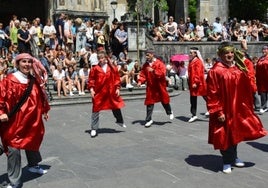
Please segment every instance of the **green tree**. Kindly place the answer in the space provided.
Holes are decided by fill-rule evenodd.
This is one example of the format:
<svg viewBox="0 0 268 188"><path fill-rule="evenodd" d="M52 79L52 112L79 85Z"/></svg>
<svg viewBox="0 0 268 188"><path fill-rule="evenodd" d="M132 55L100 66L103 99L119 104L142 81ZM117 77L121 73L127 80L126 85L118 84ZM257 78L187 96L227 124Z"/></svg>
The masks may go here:
<svg viewBox="0 0 268 188"><path fill-rule="evenodd" d="M239 20L243 19L245 20L258 19L262 21L265 21L263 20L267 19L268 1L266 0L229 0L229 17L233 18L234 17L238 18Z"/></svg>
<svg viewBox="0 0 268 188"><path fill-rule="evenodd" d="M197 9L196 11L197 4L197 0L189 0L189 9L188 7L189 11L189 17L191 18L191 22L194 23L196 23L196 13Z"/></svg>

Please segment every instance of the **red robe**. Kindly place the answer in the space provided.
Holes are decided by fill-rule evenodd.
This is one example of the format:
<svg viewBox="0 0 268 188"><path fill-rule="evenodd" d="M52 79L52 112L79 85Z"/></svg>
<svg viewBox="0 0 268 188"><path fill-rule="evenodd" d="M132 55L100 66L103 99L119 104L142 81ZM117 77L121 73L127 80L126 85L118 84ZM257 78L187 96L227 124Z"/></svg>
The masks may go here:
<svg viewBox="0 0 268 188"><path fill-rule="evenodd" d="M3 145L7 150L7 145L18 149L23 149L33 151L38 151L42 142L45 130L42 118L42 114L48 112L50 108L49 103L43 104L48 101L44 99L43 93L41 88L36 79L31 92L31 93L23 105L18 112L11 117L8 122L2 122L0 125L0 132ZM28 85L20 82L13 74L9 74L7 78L0 82L0 114L4 114L11 111L13 108L21 98Z"/></svg>
<svg viewBox="0 0 268 188"><path fill-rule="evenodd" d="M266 132L258 116L254 112L252 94L251 81L247 73L243 72L235 66L229 67L218 61L208 73L207 82L208 89L207 96L207 107L210 113L209 120L209 133L208 142L214 145L215 149L225 150L231 146L235 145L242 141L253 140L265 136ZM218 117L222 114L224 114L226 119L225 122L219 122Z"/></svg>
<svg viewBox="0 0 268 188"><path fill-rule="evenodd" d="M247 68L248 74L249 77L251 82L251 87L254 94L257 90L256 79L255 75L255 71L254 66L252 61L248 59L245 59L244 62Z"/></svg>
<svg viewBox="0 0 268 188"><path fill-rule="evenodd" d="M261 57L257 63L256 68L256 76L257 88L259 93L262 92L268 92L268 83L267 85L268 81L268 56L263 56L265 57Z"/></svg>
<svg viewBox="0 0 268 188"><path fill-rule="evenodd" d="M194 59L189 62L188 69L188 75L189 85L190 95L193 96L206 96L207 92L207 88L205 78L204 67L203 63L199 58L195 57ZM196 84L197 86L196 88L192 88L193 84Z"/></svg>
<svg viewBox="0 0 268 188"><path fill-rule="evenodd" d="M88 89L93 88L95 92L95 96L92 100L93 106L92 111L94 112L98 112L102 110L112 110L119 109L125 106L123 99L119 96L116 95L116 89L120 89L121 84L120 79L120 77L117 68L113 66L108 63L107 70L106 74L105 72L104 72L101 66L97 65L93 67L90 71L88 82Z"/></svg>
<svg viewBox="0 0 268 188"><path fill-rule="evenodd" d="M146 82L147 87L146 88L146 98L144 104L147 105L153 104L158 102L162 102L166 104L170 103L170 98L166 88L167 87L166 78L166 69L165 65L161 60L157 59L155 59L151 66L154 70L153 72L149 72L146 67L150 67L150 64L146 62L143 66L140 72L138 82L142 84Z"/></svg>

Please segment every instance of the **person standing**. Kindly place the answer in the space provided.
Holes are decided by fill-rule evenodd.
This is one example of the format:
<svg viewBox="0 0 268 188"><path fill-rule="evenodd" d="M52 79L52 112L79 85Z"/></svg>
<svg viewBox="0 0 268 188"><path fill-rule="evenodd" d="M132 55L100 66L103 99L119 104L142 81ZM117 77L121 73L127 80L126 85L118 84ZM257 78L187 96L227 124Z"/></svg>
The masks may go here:
<svg viewBox="0 0 268 188"><path fill-rule="evenodd" d="M190 59L188 67L188 78L190 94L190 105L191 105L190 109L192 116L188 121L190 123L196 121L198 118L196 114L197 110L197 96L203 96L204 100L206 100L206 96L207 88L205 78L204 66L202 57L198 48L194 47L193 47L191 48L190 49ZM205 115L210 115L207 113L205 113Z"/></svg>
<svg viewBox="0 0 268 188"><path fill-rule="evenodd" d="M21 187L22 183L21 176L22 176L21 159L21 149L25 150L26 156L28 163L28 170L33 173L39 174L41 175L47 173L47 170L42 169L38 164L42 159L39 151L43 138L45 132L42 118L42 114L45 120L48 120L48 112L50 109L48 102L47 97L43 91L42 78L39 71L43 67L38 67L41 63L36 63L34 58L30 55L26 53L22 53L17 56L15 60L18 71L14 73L9 74L0 84L1 93L0 98L0 119L1 123L0 130L1 138L4 150L7 156L7 172L10 183L9 187ZM19 109L13 114L11 113L17 108ZM18 101L22 101L20 106ZM23 102L22 97L26 99ZM33 72L34 76L30 73Z"/></svg>
<svg viewBox="0 0 268 188"><path fill-rule="evenodd" d="M92 102L93 106L92 105L91 128L91 137L95 137L98 135L99 121L99 112L102 110L112 110L113 114L116 119L116 123L120 126L126 128L121 111L121 108L125 106L124 102L120 95L120 88L121 84L119 74L117 69L118 68L111 64L110 59L108 59L105 51L98 51L98 64L92 67L90 71L88 82L88 89L90 92L92 98Z"/></svg>
<svg viewBox="0 0 268 188"><path fill-rule="evenodd" d="M219 58L215 64L208 73L207 80L207 107L209 111L209 126L208 143L213 145L215 149L219 149L223 160L223 173L232 173L232 165L239 167L244 167L245 163L238 158L237 153L237 144L243 141L253 140L264 136L268 133L264 129L261 121L258 116L254 113L252 95L253 90L250 77L248 74L248 69L244 62L247 59L239 57L238 50L234 48L230 42L222 42L218 48L218 54Z"/></svg>
<svg viewBox="0 0 268 188"><path fill-rule="evenodd" d="M154 107L154 103L161 102L167 114L171 120L175 118L174 117L170 104L170 98L166 88L167 87L166 76L166 67L163 61L155 57L155 53L154 50L150 49L146 51L146 61L142 67L141 71L140 71L137 85L139 88L142 84L146 83L146 96L144 104L146 105L146 110L147 112L145 122L146 120L145 127L150 127L153 123L152 116Z"/></svg>
<svg viewBox="0 0 268 188"><path fill-rule="evenodd" d="M260 114L262 114L268 110L267 108L268 94L268 55L268 45L264 45L262 49L263 55L258 61L256 65L256 80L258 93L260 94L261 102Z"/></svg>

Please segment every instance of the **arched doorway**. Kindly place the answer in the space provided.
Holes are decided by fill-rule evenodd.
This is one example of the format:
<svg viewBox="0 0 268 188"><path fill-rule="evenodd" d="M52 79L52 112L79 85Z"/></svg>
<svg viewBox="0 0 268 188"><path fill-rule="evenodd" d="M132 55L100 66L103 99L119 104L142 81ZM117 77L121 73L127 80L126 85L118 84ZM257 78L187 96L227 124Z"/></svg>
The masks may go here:
<svg viewBox="0 0 268 188"><path fill-rule="evenodd" d="M41 18L41 23L44 24L48 14L48 4L49 0L4 0L0 0L0 22L2 22L6 27L8 24L12 17L12 15L17 15L18 19L25 18L26 18L31 21L37 17Z"/></svg>

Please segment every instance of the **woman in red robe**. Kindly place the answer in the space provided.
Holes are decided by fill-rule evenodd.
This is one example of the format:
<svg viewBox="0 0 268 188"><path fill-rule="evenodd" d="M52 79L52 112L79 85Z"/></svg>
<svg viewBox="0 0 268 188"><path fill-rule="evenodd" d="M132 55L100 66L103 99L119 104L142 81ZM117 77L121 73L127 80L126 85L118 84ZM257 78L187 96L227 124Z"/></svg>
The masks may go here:
<svg viewBox="0 0 268 188"><path fill-rule="evenodd" d="M214 149L219 149L223 158L223 173L231 173L231 164L242 168L245 164L237 156L237 144L243 141L253 140L265 136L266 133L260 120L253 110L253 99L252 95L253 91L252 82L249 74L248 73L248 69L244 62L246 58L234 58L238 56L236 50L230 42L223 42L218 49L218 54L220 58L208 73L207 82L207 105L209 112L209 133L208 142L214 145Z"/></svg>
<svg viewBox="0 0 268 188"><path fill-rule="evenodd" d="M0 129L1 137L4 148L8 158L8 176L10 181L11 187L16 186L18 187L22 185L21 178L22 169L21 168L21 157L20 150L24 148L26 155L30 172L41 174L45 174L47 171L39 167L38 164L42 159L39 150L45 132L42 118L42 114L47 121L50 107L47 100L47 96L45 96L40 81L39 73L32 69L36 59L26 53L21 53L15 59L18 70L14 73L8 75L0 84L0 118L1 122ZM27 99L14 115L8 116L10 112L22 97L29 84L29 83L33 78L34 80L33 86ZM30 74L33 70L34 77ZM41 64L37 64L36 68Z"/></svg>
<svg viewBox="0 0 268 188"><path fill-rule="evenodd" d="M143 66L140 72L138 82L138 86L145 83L145 81L147 86L146 89L146 98L144 104L146 105L147 111L145 127L149 127L153 124L152 116L154 105L155 103L160 102L161 102L166 112L170 119L173 119L174 117L170 104L170 98L166 88L167 87L166 74L166 68L165 64L161 60L156 58L154 55L154 51L152 50L147 50L146 53L146 62Z"/></svg>
<svg viewBox="0 0 268 188"><path fill-rule="evenodd" d="M256 77L258 93L260 94L261 101L261 105L260 114L262 114L268 110L267 106L268 98L268 60L268 47L266 44L262 49L263 55L258 61L256 65Z"/></svg>
<svg viewBox="0 0 268 188"><path fill-rule="evenodd" d="M190 101L191 107L190 109L192 116L188 121L190 123L198 119L197 114L196 116L197 108L197 96L202 96L206 101L206 96L207 88L205 78L205 74L204 70L205 70L202 57L201 56L200 52L197 47L192 47L190 50L190 61L188 67L188 78L190 94Z"/></svg>
<svg viewBox="0 0 268 188"><path fill-rule="evenodd" d="M112 65L110 61L107 57L105 51L98 51L98 61L99 61L98 65L93 66L90 72L88 82L88 88L92 97L92 104L93 102L91 121L91 137L97 136L97 130L99 127L99 112L102 110L112 110L113 114L116 119L116 122L119 126L126 127L124 123L121 111L121 108L125 106L124 102L120 95L120 88L121 86L120 77L116 66Z"/></svg>

